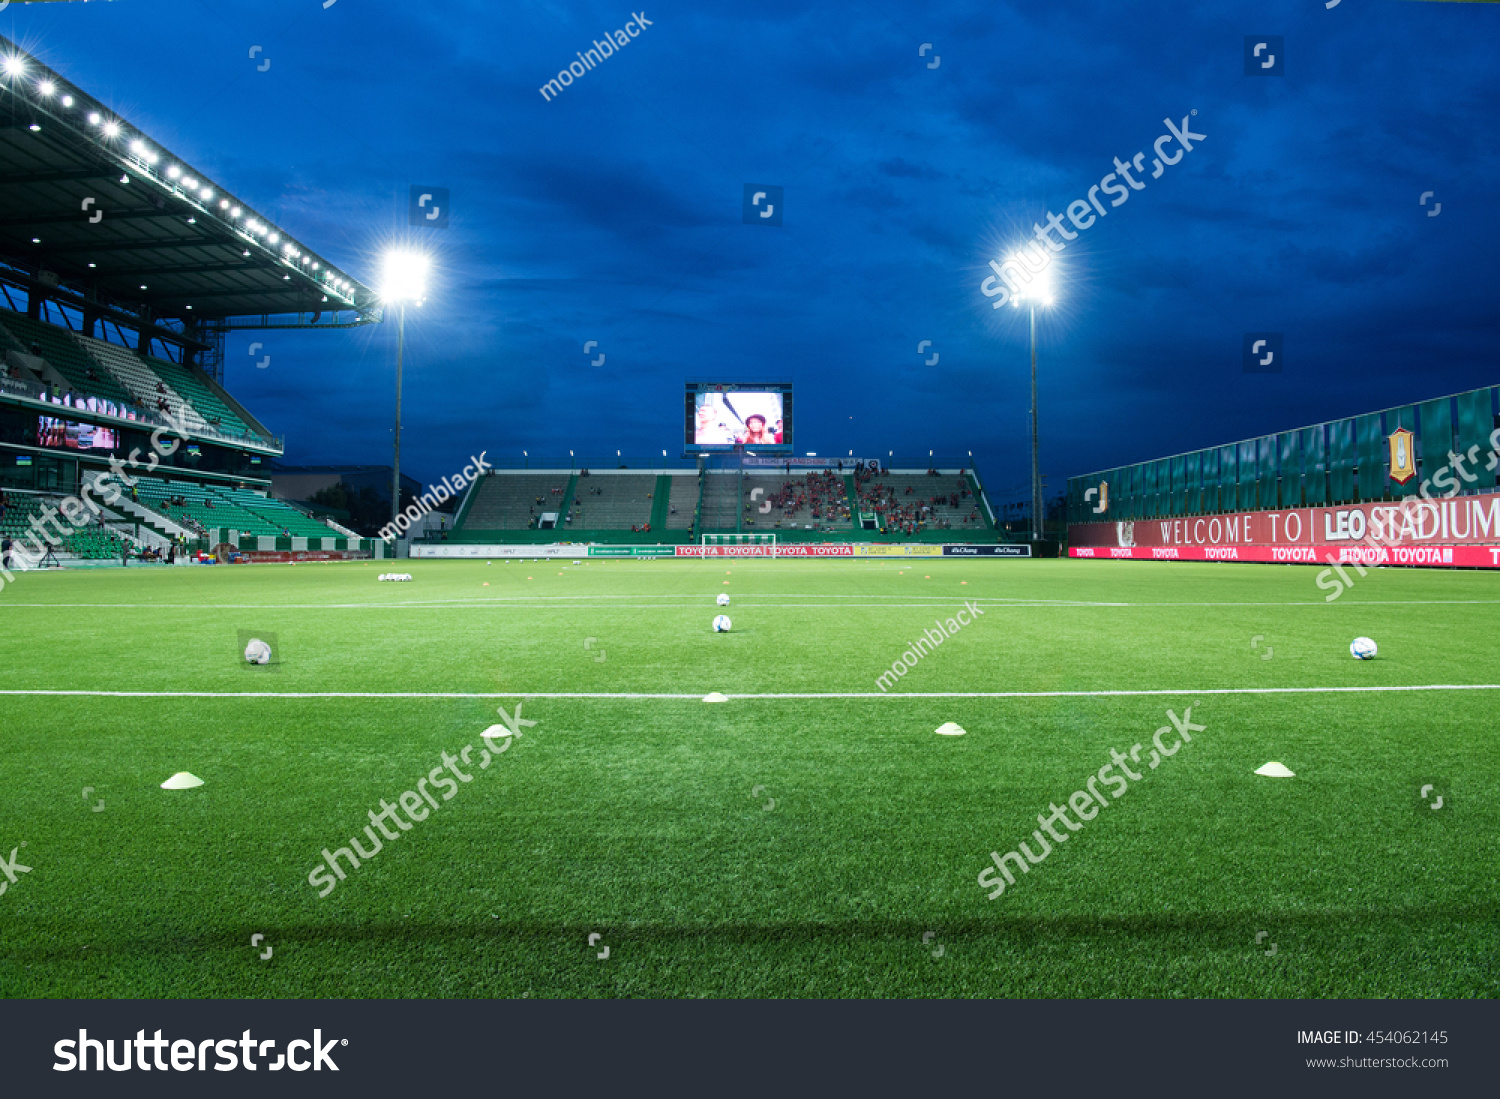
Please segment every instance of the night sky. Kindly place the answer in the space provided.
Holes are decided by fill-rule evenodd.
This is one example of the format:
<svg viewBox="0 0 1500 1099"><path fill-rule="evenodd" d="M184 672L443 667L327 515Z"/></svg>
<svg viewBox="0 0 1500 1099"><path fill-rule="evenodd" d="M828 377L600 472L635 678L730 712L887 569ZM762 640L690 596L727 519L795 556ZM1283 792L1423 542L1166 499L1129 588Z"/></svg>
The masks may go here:
<svg viewBox="0 0 1500 1099"><path fill-rule="evenodd" d="M1043 468L1055 493L1068 476L1498 382L1495 257L1500 254L1500 212L1487 192L1500 176L1500 4L1347 1L1243 4L977 3L542 3L250 0L120 0L8 6L0 30L316 250L374 285L382 248L414 239L434 253L431 299L409 316L402 468L434 482L484 448L495 458L681 454L683 381L789 379L797 384L797 450L830 455L973 454L997 499L1026 497L1028 352L1025 309L992 309L980 283L1044 221L1141 151L1146 182L1055 256L1057 304L1038 313ZM288 443L286 461L388 463L394 395L394 323L346 331L235 335L227 345L227 387ZM638 11L651 25L549 101L538 89ZM451 224L441 231L407 225L412 183L451 189ZM1186 118L1204 139L1152 180L1153 141ZM1284 332L1281 374L1244 372L1244 335ZM782 225L742 223L745 184L783 187ZM1246 75L1246 37L1282 37L1273 75ZM264 370L246 352L254 338L273 356Z"/></svg>

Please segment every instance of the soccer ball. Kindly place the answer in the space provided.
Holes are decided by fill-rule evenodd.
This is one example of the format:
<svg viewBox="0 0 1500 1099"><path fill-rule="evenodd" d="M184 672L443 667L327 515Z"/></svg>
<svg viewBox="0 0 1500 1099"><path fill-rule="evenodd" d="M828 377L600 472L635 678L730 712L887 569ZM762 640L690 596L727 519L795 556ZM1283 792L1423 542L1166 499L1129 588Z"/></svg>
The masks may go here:
<svg viewBox="0 0 1500 1099"><path fill-rule="evenodd" d="M1372 639L1365 637L1358 637L1350 645L1350 653L1355 659L1366 660L1374 658L1377 653L1377 645Z"/></svg>
<svg viewBox="0 0 1500 1099"><path fill-rule="evenodd" d="M244 654L245 659L249 664L262 665L268 664L272 655L271 647L265 642L259 639L253 639L247 644Z"/></svg>
<svg viewBox="0 0 1500 1099"><path fill-rule="evenodd" d="M713 621L713 630L716 632L729 632L732 624L730 618L726 615L721 614L715 617Z"/></svg>
<svg viewBox="0 0 1500 1099"><path fill-rule="evenodd" d="M728 606L730 603L730 597L728 593L720 593L717 598L717 604L720 606Z"/></svg>

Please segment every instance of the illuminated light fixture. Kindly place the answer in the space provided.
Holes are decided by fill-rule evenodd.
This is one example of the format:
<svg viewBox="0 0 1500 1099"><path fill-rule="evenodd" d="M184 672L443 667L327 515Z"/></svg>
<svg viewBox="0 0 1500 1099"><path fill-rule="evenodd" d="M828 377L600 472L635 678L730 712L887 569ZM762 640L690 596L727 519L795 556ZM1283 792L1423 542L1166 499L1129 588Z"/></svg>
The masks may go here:
<svg viewBox="0 0 1500 1099"><path fill-rule="evenodd" d="M36 122L34 121L29 124L28 129L32 132L41 132L41 126Z"/></svg>
<svg viewBox="0 0 1500 1099"><path fill-rule="evenodd" d="M119 124L113 121L110 121L103 124L103 131L106 137L113 138L118 136L121 131Z"/></svg>
<svg viewBox="0 0 1500 1099"><path fill-rule="evenodd" d="M193 308L192 304L188 304L184 307L188 310L192 310Z"/></svg>
<svg viewBox="0 0 1500 1099"><path fill-rule="evenodd" d="M144 291L148 289L148 288L146 284L140 284L140 289Z"/></svg>
<svg viewBox="0 0 1500 1099"><path fill-rule="evenodd" d="M167 176L171 179L175 180L181 175L181 171L180 167L176 165L173 165L167 169Z"/></svg>
<svg viewBox="0 0 1500 1099"><path fill-rule="evenodd" d="M430 265L428 257L418 252L397 250L386 253L383 259L380 293L384 300L390 302L420 301L425 297L427 276Z"/></svg>
<svg viewBox="0 0 1500 1099"><path fill-rule="evenodd" d="M130 150L139 157L144 158L146 151L145 145L138 138L130 143Z"/></svg>
<svg viewBox="0 0 1500 1099"><path fill-rule="evenodd" d="M96 265L97 266L95 262L89 262L88 265L89 268L96 268Z"/></svg>
<svg viewBox="0 0 1500 1099"><path fill-rule="evenodd" d="M130 180L129 175L123 173L119 180L120 184L129 184Z"/></svg>
<svg viewBox="0 0 1500 1099"><path fill-rule="evenodd" d="M312 265L312 269L316 271L319 269L319 265L316 261Z"/></svg>
<svg viewBox="0 0 1500 1099"><path fill-rule="evenodd" d="M187 224L196 224L196 218L191 216L187 218Z"/></svg>
<svg viewBox="0 0 1500 1099"><path fill-rule="evenodd" d="M32 237L32 244L40 244L42 240L38 237Z"/></svg>
<svg viewBox="0 0 1500 1099"><path fill-rule="evenodd" d="M268 243L273 245L278 243L280 239L279 234L275 233L271 233L268 237Z"/></svg>
<svg viewBox="0 0 1500 1099"><path fill-rule="evenodd" d="M241 215L241 208L235 206L230 209L230 216L233 218L239 218Z"/></svg>
<svg viewBox="0 0 1500 1099"><path fill-rule="evenodd" d="M49 80L45 80L39 83L37 91L42 95L49 97L55 93L55 85Z"/></svg>
<svg viewBox="0 0 1500 1099"><path fill-rule="evenodd" d="M64 95L61 100L61 104L65 107L72 107L74 104L74 98L70 95Z"/></svg>
<svg viewBox="0 0 1500 1099"><path fill-rule="evenodd" d="M102 118L98 112L91 112L87 117L88 122L92 125L98 126L102 123Z"/></svg>
<svg viewBox="0 0 1500 1099"><path fill-rule="evenodd" d="M198 186L198 182L194 179L190 177L185 177L183 183L184 187L189 190L196 190Z"/></svg>
<svg viewBox="0 0 1500 1099"><path fill-rule="evenodd" d="M202 201L207 202L211 201L213 197L213 191L209 188L205 186L200 190L199 194Z"/></svg>
<svg viewBox="0 0 1500 1099"><path fill-rule="evenodd" d="M229 201L226 199L220 199L220 209L228 209L230 205Z"/></svg>
<svg viewBox="0 0 1500 1099"><path fill-rule="evenodd" d="M5 60L4 65L4 70L7 76L19 76L24 74L25 70L25 62L21 57L13 55Z"/></svg>
<svg viewBox="0 0 1500 1099"><path fill-rule="evenodd" d="M248 250L243 250L241 255L247 258L251 256L251 252Z"/></svg>

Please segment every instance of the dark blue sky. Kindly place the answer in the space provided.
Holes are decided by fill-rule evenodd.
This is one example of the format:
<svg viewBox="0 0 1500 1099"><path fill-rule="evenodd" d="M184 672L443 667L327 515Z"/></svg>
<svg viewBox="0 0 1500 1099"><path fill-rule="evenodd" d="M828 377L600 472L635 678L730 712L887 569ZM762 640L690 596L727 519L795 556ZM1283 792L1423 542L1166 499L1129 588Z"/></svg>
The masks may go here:
<svg viewBox="0 0 1500 1099"><path fill-rule="evenodd" d="M326 256L373 283L380 248L415 233L435 251L433 297L409 322L403 466L430 482L460 467L471 450L497 456L681 452L681 389L686 378L791 378L797 385L797 450L872 455L972 451L996 494L1025 497L1028 352L1023 310L993 310L979 289L988 265L1136 152L1144 152L1148 186L1078 236L1058 258L1059 303L1039 318L1043 466L1054 491L1070 475L1498 382L1495 257L1500 254L1500 215L1487 191L1500 175L1500 5L1352 0L1178 5L1117 3L621 4L276 0L116 0L112 3L10 5L0 29ZM395 325L349 331L236 336L228 344L228 388L286 438L289 462L389 462ZM638 12L652 22L637 39L549 102L537 90L594 40ZM449 186L453 221L446 231L407 228L410 184ZM1151 143L1185 115L1206 140L1153 181ZM1241 338L1248 331L1285 332L1283 374L1244 374ZM785 188L782 227L741 224L745 183ZM1285 76L1245 76L1245 36L1282 35ZM246 353L255 338L273 355L264 371Z"/></svg>

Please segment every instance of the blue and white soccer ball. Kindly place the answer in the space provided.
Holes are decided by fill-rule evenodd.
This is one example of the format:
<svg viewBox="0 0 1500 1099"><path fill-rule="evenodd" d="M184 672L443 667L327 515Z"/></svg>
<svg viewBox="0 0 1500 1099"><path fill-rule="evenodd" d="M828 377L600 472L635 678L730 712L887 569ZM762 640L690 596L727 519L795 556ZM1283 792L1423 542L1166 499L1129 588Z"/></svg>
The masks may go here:
<svg viewBox="0 0 1500 1099"><path fill-rule="evenodd" d="M717 604L720 606L728 606L730 603L730 597L728 593L720 593L717 598Z"/></svg>
<svg viewBox="0 0 1500 1099"><path fill-rule="evenodd" d="M721 614L715 617L713 621L713 630L716 632L730 632L732 624L730 618L726 615Z"/></svg>
<svg viewBox="0 0 1500 1099"><path fill-rule="evenodd" d="M1351 656L1360 660L1368 660L1374 658L1377 653L1377 646L1375 641L1366 637L1358 637L1350 645Z"/></svg>
<svg viewBox="0 0 1500 1099"><path fill-rule="evenodd" d="M265 641L258 639L251 639L248 643L244 652L244 658L248 663L256 665L265 665L269 663L272 656L272 649Z"/></svg>

